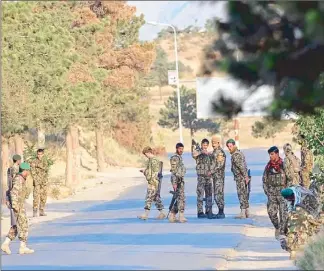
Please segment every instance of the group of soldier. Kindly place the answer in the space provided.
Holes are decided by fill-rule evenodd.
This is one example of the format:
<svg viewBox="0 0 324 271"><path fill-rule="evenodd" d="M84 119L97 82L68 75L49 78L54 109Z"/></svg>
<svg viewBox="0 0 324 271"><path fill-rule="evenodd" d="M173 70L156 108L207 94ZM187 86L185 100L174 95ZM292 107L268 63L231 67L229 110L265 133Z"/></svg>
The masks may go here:
<svg viewBox="0 0 324 271"><path fill-rule="evenodd" d="M268 215L275 229L275 238L280 241L281 247L290 253L291 260L296 257L296 252L303 247L310 236L319 231L321 224L321 208L323 207L316 182L311 182L310 175L313 168L313 154L306 146L306 142L304 136L299 134L298 141L301 146L301 160L294 154L291 144L287 143L283 147L285 158L280 158L278 147L274 146L268 149L269 161L265 167L262 179L264 191L268 199L267 206ZM220 144L220 137L213 135L212 140L213 153L208 152L209 143L208 139L202 139L200 147L193 139L191 153L196 162L197 184L197 218L220 219L225 218L224 209L224 187L226 156ZM244 154L237 148L236 143L232 138L225 143L231 155L231 168L236 186L241 211L235 218L246 218L250 217L249 208L249 198L251 179ZM177 201L171 201L168 218L171 223L176 222L188 222L184 215L185 207L185 185L184 178L186 171L182 157L184 145L179 142L176 146L176 153L170 157L171 182L173 189L173 195L177 195ZM161 182L159 176L161 162L154 156L152 148L146 147L142 152L148 159L146 170L141 170L148 182L144 213L137 218L147 220L153 201L159 211L158 219L163 219L167 216L163 211L164 207L160 196ZM213 198L218 206L218 213L214 215L212 210ZM202 207L205 200L205 213ZM179 219L175 218L179 212Z"/></svg>
<svg viewBox="0 0 324 271"><path fill-rule="evenodd" d="M12 241L18 236L20 243L19 254L29 254L34 252L34 250L27 247L28 231L28 220L25 207L25 199L29 198L30 192L32 192L28 189L27 178L30 173L33 180L33 217L42 216L46 216L45 209L47 198L48 172L48 165L47 161L44 157L44 149L38 149L36 158L31 160L30 163L26 162L22 162L22 157L16 153L13 157L13 165L8 170L7 178L8 182L8 189L6 195L6 203L10 211L11 219L11 227L4 241L1 246L1 250L7 254L11 254L10 243Z"/></svg>
<svg viewBox="0 0 324 271"><path fill-rule="evenodd" d="M209 140L205 138L201 142L200 146L193 139L191 151L193 159L196 161L197 183L197 218L220 219L225 218L224 207L225 207L224 198L224 187L225 173L226 155L220 144L221 138L213 135L212 140L213 153L208 153ZM185 185L184 178L186 171L182 157L184 146L182 143L176 143L176 152L170 159L171 171L171 181L173 189L177 196L177 200L170 208L170 213L168 217L170 222L179 222L183 223L188 221L184 216L185 204ZM236 218L245 218L249 217L249 187L250 179L244 154L238 149L234 140L230 139L225 143L231 155L232 170L236 184L238 197L241 211ZM162 220L166 217L160 195L159 178L160 162L153 154L152 148L148 147L143 149L143 153L148 159L146 170L141 170L144 174L148 182L148 187L146 196L145 213L138 218L146 220L148 217L152 202L155 202L157 208L160 212L157 218ZM214 198L218 208L218 213L214 214L212 210L213 202ZM202 205L205 200L205 213ZM175 218L179 212L179 219Z"/></svg>

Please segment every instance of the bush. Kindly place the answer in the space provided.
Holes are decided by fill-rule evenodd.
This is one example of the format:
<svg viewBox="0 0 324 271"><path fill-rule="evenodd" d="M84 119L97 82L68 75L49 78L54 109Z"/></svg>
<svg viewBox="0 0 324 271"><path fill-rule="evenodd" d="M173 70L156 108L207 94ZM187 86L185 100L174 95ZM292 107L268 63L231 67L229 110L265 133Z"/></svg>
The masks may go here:
<svg viewBox="0 0 324 271"><path fill-rule="evenodd" d="M297 267L301 270L323 270L324 264L324 230L322 229L320 233L316 235L312 242L311 242L307 245L305 249L302 257L297 259L296 263Z"/></svg>

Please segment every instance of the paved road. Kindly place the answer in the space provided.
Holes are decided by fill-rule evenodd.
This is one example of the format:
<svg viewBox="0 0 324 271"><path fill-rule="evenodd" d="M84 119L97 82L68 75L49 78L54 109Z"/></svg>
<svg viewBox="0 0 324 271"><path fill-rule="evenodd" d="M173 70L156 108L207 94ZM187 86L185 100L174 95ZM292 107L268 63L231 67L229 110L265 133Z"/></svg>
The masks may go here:
<svg viewBox="0 0 324 271"><path fill-rule="evenodd" d="M244 240L243 230L245 225L254 223L252 219L241 220L233 219L239 210L235 185L230 170L230 157L227 153L227 158L225 193L225 212L228 218L221 220L196 219L196 181L194 167L194 162L187 152L184 156L188 171L186 181L187 205L186 215L189 223L183 224L170 224L167 220L161 221L153 219L157 214L155 208L151 213L152 220L144 221L139 220L135 217L142 212L144 203L145 185L141 185L124 192L118 200L102 202L95 199L85 205L73 215L65 218L32 226L30 232L29 245L36 250L35 254L22 256L16 253L18 249L18 241L12 244L13 255L3 255L2 260L3 270L15 269L34 270L49 270L58 268L62 270L73 270L142 269L193 269L214 270L225 264L227 252L236 247ZM263 150L245 150L247 161L253 175L251 201L252 211L264 207L265 201L261 185L261 174L267 159L267 153ZM168 192L171 188L169 175L165 175L161 193L166 209L170 202L171 196ZM50 211L64 211L64 206L59 203L54 203L49 206ZM214 204L214 213L216 209Z"/></svg>

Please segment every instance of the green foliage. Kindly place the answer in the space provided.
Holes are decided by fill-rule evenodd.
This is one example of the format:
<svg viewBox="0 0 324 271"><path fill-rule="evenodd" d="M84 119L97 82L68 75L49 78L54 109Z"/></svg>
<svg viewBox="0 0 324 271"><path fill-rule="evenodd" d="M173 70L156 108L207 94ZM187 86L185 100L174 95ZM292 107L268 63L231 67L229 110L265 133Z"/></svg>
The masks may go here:
<svg viewBox="0 0 324 271"><path fill-rule="evenodd" d="M202 129L208 130L211 134L219 132L219 124L212 121L208 119L206 120L197 119L196 108L196 94L195 89L188 89L183 86L180 88L181 106L181 110L182 124L184 128L190 129L191 135L193 137L195 132ZM174 132L179 127L177 95L176 90L168 99L165 103L165 107L160 110L161 119L157 123L162 127L171 128Z"/></svg>
<svg viewBox="0 0 324 271"><path fill-rule="evenodd" d="M300 115L296 122L298 129L295 133L295 135L301 134L305 136L305 139L308 147L314 152L315 160L324 172L324 109L316 109L314 115Z"/></svg>
<svg viewBox="0 0 324 271"><path fill-rule="evenodd" d="M287 123L286 121L281 121L275 120L269 117L265 117L260 121L256 121L252 127L252 136L256 138L262 137L267 139L270 138L274 139L275 138L277 133L279 133L286 127Z"/></svg>
<svg viewBox="0 0 324 271"><path fill-rule="evenodd" d="M318 234L316 235L312 242L309 243L306 247L304 251L304 253L302 257L297 259L296 264L296 265L299 269L300 270L322 270L322 269L324 265L324 257L323 259L324 251L324 232L323 230Z"/></svg>
<svg viewBox="0 0 324 271"><path fill-rule="evenodd" d="M215 19L207 19L205 23L205 28L207 32L208 33L213 34L217 33L217 24Z"/></svg>
<svg viewBox="0 0 324 271"><path fill-rule="evenodd" d="M324 76L324 6L321 1L289 1L270 1L266 2L258 1L229 1L227 7L228 23L218 22L218 29L220 37L206 55L207 60L204 66L205 74L210 74L214 71L221 68L232 76L251 89L252 96L256 86L266 85L273 86L275 90L274 101L269 109L275 118L279 117L284 110L292 111L298 113L307 113L314 114L316 108L324 106L324 89L320 78ZM221 109L228 106L228 111L224 113L231 117L242 110L236 101L229 100L224 97L216 102L215 110L223 111ZM210 50L220 51L224 59L212 59L213 55ZM236 61L237 48L243 55L240 61ZM228 105L236 104L231 109Z"/></svg>
<svg viewBox="0 0 324 271"><path fill-rule="evenodd" d="M23 152L24 159L29 163L33 160L37 158L37 150L36 143L34 144L26 144L26 145ZM48 167L49 169L55 162L55 161L53 157L51 156L45 151L43 158L44 159L47 161Z"/></svg>

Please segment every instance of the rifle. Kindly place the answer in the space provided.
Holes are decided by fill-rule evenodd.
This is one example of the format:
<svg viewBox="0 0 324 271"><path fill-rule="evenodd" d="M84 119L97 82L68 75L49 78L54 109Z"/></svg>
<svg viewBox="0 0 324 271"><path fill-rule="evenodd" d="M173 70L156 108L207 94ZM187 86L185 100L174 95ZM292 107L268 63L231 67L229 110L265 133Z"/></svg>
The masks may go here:
<svg viewBox="0 0 324 271"><path fill-rule="evenodd" d="M249 196L251 191L251 181L252 177L251 179L251 173L249 168L248 171L249 182L246 186L247 192L248 201L249 200Z"/></svg>
<svg viewBox="0 0 324 271"><path fill-rule="evenodd" d="M177 191L169 191L169 193L173 195L172 199L170 203L169 210L167 217L167 219L173 207L175 206L175 210L176 214L178 212L176 202L177 204L177 200L179 195Z"/></svg>
<svg viewBox="0 0 324 271"><path fill-rule="evenodd" d="M193 139L192 140L192 146L196 148L194 149L198 152L202 152L202 150L199 144Z"/></svg>
<svg viewBox="0 0 324 271"><path fill-rule="evenodd" d="M157 195L159 199L160 197L161 185L163 177L163 163L161 160L159 166L159 171L158 175L159 183L157 191Z"/></svg>

